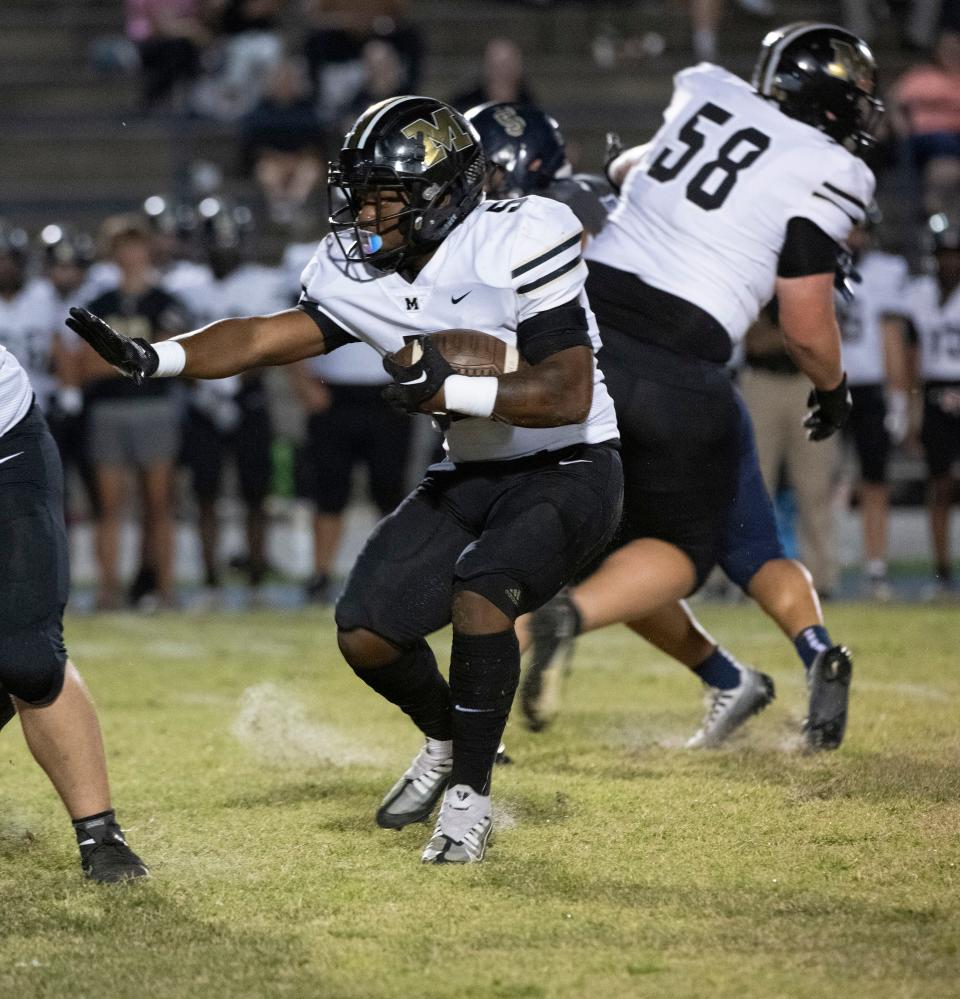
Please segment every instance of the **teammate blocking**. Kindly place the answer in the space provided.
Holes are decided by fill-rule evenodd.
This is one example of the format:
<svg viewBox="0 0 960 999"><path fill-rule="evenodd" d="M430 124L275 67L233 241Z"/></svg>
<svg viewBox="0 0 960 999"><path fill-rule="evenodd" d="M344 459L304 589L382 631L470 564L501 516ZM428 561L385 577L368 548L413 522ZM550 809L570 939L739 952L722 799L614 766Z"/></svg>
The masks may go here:
<svg viewBox="0 0 960 999"><path fill-rule="evenodd" d="M423 749L380 806L378 823L394 827L425 818L443 795L439 819L422 857L428 863L481 861L492 829L491 771L518 681L520 665L514 621L545 602L607 545L619 520L622 478L613 408L594 358L600 340L583 289L586 273L580 251L582 228L568 208L541 199L483 204L484 158L476 134L462 115L437 100L410 96L388 100L367 109L347 136L331 180L347 200L302 276L304 292L298 308L269 316L222 320L177 340L153 345L120 335L87 311L73 310L68 324L111 363L139 383L148 377L222 378L263 364L286 364L362 339L387 356L422 336L422 358L407 369L385 356L392 401L406 411L435 413L446 428L447 459L430 469L416 490L373 532L352 571L336 610L339 647L363 682L409 715L426 739ZM455 375L425 334L451 328L478 329L516 347L529 365L503 377ZM449 684L442 676L425 637L453 621Z"/></svg>
<svg viewBox="0 0 960 999"><path fill-rule="evenodd" d="M696 589L721 555L737 555L732 576L791 637L806 668L810 693L805 735L811 748L836 748L844 736L851 665L848 651L830 640L805 569L756 543L771 535L772 520L761 482L750 483L752 440L738 436L738 404L721 367L762 306L776 293L787 346L814 386L807 426L814 441L831 435L846 421L850 408L832 296L838 249L872 197L874 178L859 156L870 144L880 105L875 96L875 69L870 49L843 28L801 22L770 33L764 40L751 87L718 67L703 65L680 72L662 128L647 145L624 153L609 166L612 180L623 185L619 206L586 252L590 270L587 287L604 343L599 359L619 414L625 472L625 511L619 547L592 577L540 610L532 619L534 699L559 673L576 633L623 621L693 667L711 689L712 704L696 741L710 744L767 702L771 692L759 678L716 648L677 606L650 630L650 615ZM736 500L760 499L737 510ZM739 536L740 552L726 547Z"/></svg>

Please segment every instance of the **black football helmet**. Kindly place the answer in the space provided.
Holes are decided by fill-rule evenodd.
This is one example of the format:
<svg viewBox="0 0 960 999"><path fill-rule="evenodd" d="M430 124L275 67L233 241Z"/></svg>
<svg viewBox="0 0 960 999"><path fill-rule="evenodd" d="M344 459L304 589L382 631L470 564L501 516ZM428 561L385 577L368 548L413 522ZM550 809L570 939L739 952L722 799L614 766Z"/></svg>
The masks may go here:
<svg viewBox="0 0 960 999"><path fill-rule="evenodd" d="M555 119L537 107L509 102L490 102L470 109L465 116L479 134L487 162L486 191L491 198L500 199L521 197L547 187L567 162L564 140Z"/></svg>
<svg viewBox="0 0 960 999"><path fill-rule="evenodd" d="M435 249L483 198L484 156L478 135L460 112L436 99L417 96L395 97L371 106L360 116L344 140L338 163L331 167L328 184L330 204L346 202L330 216L331 229L348 257L367 261L381 271L397 270L405 261ZM404 209L385 217L378 214L374 222L360 226L358 218L371 191L398 191ZM405 242L396 249L384 249L381 234L399 228Z"/></svg>
<svg viewBox="0 0 960 999"><path fill-rule="evenodd" d="M769 32L763 40L760 54L753 73L752 84L758 94L777 103L784 114L822 131L856 155L862 155L876 143L874 132L885 107L876 96L877 72L874 58L865 41L841 27L817 22L796 22Z"/></svg>
<svg viewBox="0 0 960 999"><path fill-rule="evenodd" d="M253 229L253 214L246 205L236 204L221 197L210 196L202 199L196 208L197 228L207 261L217 279L225 277L238 267L245 259Z"/></svg>

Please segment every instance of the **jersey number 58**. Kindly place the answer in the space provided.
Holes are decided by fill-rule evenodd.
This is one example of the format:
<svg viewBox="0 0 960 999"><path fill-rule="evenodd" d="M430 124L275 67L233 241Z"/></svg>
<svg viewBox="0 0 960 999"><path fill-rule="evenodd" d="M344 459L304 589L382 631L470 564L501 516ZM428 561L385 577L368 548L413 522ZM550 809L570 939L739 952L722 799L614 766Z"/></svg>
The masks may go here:
<svg viewBox="0 0 960 999"><path fill-rule="evenodd" d="M770 145L770 137L753 127L742 128L730 135L717 152L716 159L704 163L686 185L686 198L705 211L712 211L722 206L736 183L739 173L754 164ZM732 118L731 113L708 101L679 130L678 137L687 147L681 151L667 146L661 151L648 170L649 176L656 181L665 183L675 180L695 158L705 144L706 136L696 128L702 118L721 126Z"/></svg>

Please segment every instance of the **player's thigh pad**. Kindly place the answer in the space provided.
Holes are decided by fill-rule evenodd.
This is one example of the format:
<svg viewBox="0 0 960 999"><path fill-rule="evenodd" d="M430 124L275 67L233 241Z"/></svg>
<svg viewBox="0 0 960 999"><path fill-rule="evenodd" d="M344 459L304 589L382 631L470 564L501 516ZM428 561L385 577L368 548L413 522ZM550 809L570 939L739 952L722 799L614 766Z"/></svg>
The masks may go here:
<svg viewBox="0 0 960 999"><path fill-rule="evenodd" d="M187 412L184 423L181 456L182 463L189 469L194 493L201 500L215 500L220 494L222 474L227 444L225 435L221 433L207 415L191 407Z"/></svg>
<svg viewBox="0 0 960 999"><path fill-rule="evenodd" d="M0 465L0 551L4 563L0 572L0 680L11 694L37 704L58 696L67 655L63 646L61 618L69 587L66 533L63 520L63 495L62 472L56 446L39 412L32 411L19 425L0 439L0 457L12 456Z"/></svg>
<svg viewBox="0 0 960 999"><path fill-rule="evenodd" d="M343 511L348 501L351 487L351 472L357 454L355 412L352 407L338 406L335 400L333 407L324 412L313 414L309 417L307 431L313 475L312 496L320 513L337 514Z"/></svg>
<svg viewBox="0 0 960 999"><path fill-rule="evenodd" d="M395 511L380 522L368 539L350 573L343 593L336 605L336 625L342 631L364 628L403 649L450 622L455 563L475 536L454 516L433 479L429 476Z"/></svg>
<svg viewBox="0 0 960 999"><path fill-rule="evenodd" d="M867 483L882 484L886 482L891 442L884 425L886 409L882 385L866 385L851 387L853 406L848 425L859 461L862 479Z"/></svg>
<svg viewBox="0 0 960 999"><path fill-rule="evenodd" d="M960 454L960 414L944 410L944 398L953 399L953 393L960 394L960 386L933 384L925 386L923 422L921 433L921 439L929 475L933 477L940 477L948 474L954 461Z"/></svg>
<svg viewBox="0 0 960 999"><path fill-rule="evenodd" d="M468 546L456 563L456 589L480 593L511 619L538 608L574 578L580 568L608 545L618 525L622 506L622 466L617 450L604 446L579 446L563 450L549 466L503 478L500 495L491 507L478 539Z"/></svg>
<svg viewBox="0 0 960 999"><path fill-rule="evenodd" d="M240 427L233 439L234 453L236 457L240 493L245 503L252 506L262 503L270 492L272 473L272 425L269 413L261 409L254 409L245 413Z"/></svg>
<svg viewBox="0 0 960 999"><path fill-rule="evenodd" d="M739 430L738 469L735 494L721 525L718 549L718 562L730 580L745 590L755 573L768 561L786 557L778 534L773 507L765 487L760 468L751 418L738 392Z"/></svg>

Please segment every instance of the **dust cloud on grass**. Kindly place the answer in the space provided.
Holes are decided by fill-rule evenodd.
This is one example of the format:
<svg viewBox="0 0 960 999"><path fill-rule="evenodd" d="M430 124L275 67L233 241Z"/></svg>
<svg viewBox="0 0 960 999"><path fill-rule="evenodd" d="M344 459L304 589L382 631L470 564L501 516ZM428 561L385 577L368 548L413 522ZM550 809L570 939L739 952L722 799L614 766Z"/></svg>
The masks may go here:
<svg viewBox="0 0 960 999"><path fill-rule="evenodd" d="M231 728L232 734L262 763L273 766L320 763L337 766L362 765L378 765L390 762L388 756L379 749L363 744L336 725L310 720L304 707L294 694L275 683L269 682L247 688L240 697L240 708Z"/></svg>

